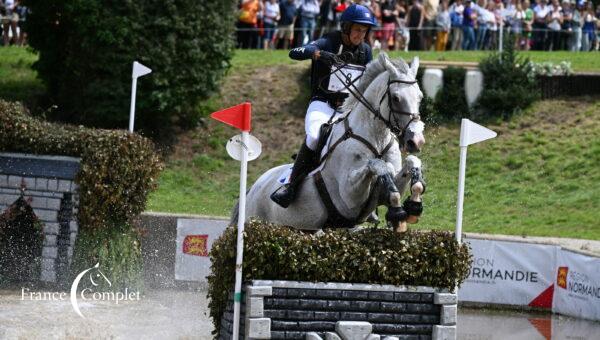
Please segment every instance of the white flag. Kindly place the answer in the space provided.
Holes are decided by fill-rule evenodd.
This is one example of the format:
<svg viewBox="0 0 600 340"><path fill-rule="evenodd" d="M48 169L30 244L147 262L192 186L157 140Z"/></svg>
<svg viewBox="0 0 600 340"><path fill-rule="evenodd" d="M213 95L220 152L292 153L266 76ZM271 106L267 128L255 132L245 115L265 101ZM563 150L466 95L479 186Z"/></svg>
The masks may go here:
<svg viewBox="0 0 600 340"><path fill-rule="evenodd" d="M144 65L135 61L134 60L133 65L132 78L137 78L143 76L152 72L152 70Z"/></svg>
<svg viewBox="0 0 600 340"><path fill-rule="evenodd" d="M497 133L485 127L480 125L473 122L468 119L462 119L461 125L460 142L460 146L463 147L490 139L496 137Z"/></svg>

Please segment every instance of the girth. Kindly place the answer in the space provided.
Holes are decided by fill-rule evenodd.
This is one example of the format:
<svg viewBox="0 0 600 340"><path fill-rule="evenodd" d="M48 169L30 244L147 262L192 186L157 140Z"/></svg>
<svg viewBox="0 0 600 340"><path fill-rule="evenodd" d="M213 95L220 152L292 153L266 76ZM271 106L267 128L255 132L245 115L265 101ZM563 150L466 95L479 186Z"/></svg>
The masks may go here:
<svg viewBox="0 0 600 340"><path fill-rule="evenodd" d="M358 219L349 219L342 215L336 207L332 200L321 173L321 170L317 170L313 175L314 182L320 197L327 210L328 217L325 224L326 227L335 228L350 228L354 226L358 223ZM320 163L325 162L338 145L344 141L351 138L359 141L365 145L375 156L377 158L381 159L393 145L394 138L388 143L384 149L380 152L366 139L358 135L354 134L350 127L347 119L344 119L344 123L346 132L330 147L325 155L321 159ZM365 205L357 216L359 218L369 212L364 211L371 200L374 193L375 192L371 191Z"/></svg>

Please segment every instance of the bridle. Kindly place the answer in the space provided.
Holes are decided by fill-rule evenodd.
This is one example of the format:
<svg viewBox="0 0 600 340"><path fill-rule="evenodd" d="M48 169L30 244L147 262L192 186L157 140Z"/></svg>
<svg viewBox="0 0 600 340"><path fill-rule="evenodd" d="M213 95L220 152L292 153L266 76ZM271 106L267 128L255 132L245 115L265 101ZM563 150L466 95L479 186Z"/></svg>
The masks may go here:
<svg viewBox="0 0 600 340"><path fill-rule="evenodd" d="M392 106L392 97L390 89L392 84L397 83L409 85L413 85L417 83L417 80L392 80L390 75L388 75L388 79L386 92L382 95L377 109L370 103L355 85L356 79L353 81L350 79L341 80L347 90L364 106L374 115L374 117L382 121L388 129L402 141L408 127L412 122L420 120L420 114L403 111L394 110ZM386 120L381 113L381 106L386 97L388 98L389 119ZM409 116L410 120L402 127L398 117L399 116ZM332 76L339 70L348 65L348 63L344 62L339 65L336 69L331 72L328 76Z"/></svg>

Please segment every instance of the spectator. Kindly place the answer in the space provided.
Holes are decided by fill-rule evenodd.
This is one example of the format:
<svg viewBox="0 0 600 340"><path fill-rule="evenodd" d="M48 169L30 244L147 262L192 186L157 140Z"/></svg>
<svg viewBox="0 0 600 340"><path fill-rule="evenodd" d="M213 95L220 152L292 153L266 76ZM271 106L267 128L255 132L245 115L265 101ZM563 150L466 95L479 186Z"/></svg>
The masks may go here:
<svg viewBox="0 0 600 340"><path fill-rule="evenodd" d="M383 0L380 7L381 11L382 29L382 39L381 41L383 50L388 50L390 46L395 46L395 38L396 26L399 12L398 5L395 0Z"/></svg>
<svg viewBox="0 0 600 340"><path fill-rule="evenodd" d="M9 45L11 36L15 43L18 42L17 25L19 21L19 16L16 10L16 5L15 0L4 0L4 16L2 17L3 35L3 40L5 46ZM9 37L9 28L11 33Z"/></svg>
<svg viewBox="0 0 600 340"><path fill-rule="evenodd" d="M423 50L429 51L433 46L433 41L437 31L436 26L436 16L438 12L439 0L424 0L423 4L424 14L424 31L422 32L423 40Z"/></svg>
<svg viewBox="0 0 600 340"><path fill-rule="evenodd" d="M406 0L400 0L398 4L400 6L398 7L399 13L397 23L398 28L397 30L396 49L399 50L408 51L408 47L410 40L410 31L408 28L406 19L407 17L408 8Z"/></svg>
<svg viewBox="0 0 600 340"><path fill-rule="evenodd" d="M561 26L560 39L560 43L559 50L569 50L568 44L573 34L573 8L571 7L570 0L563 0L561 5L562 9L562 13L563 21Z"/></svg>
<svg viewBox="0 0 600 340"><path fill-rule="evenodd" d="M547 17L550 12L550 8L547 4L547 0L540 0L540 3L533 8L534 13L533 32L533 50L546 50L546 42L547 38L546 34L547 26Z"/></svg>
<svg viewBox="0 0 600 340"><path fill-rule="evenodd" d="M523 31L526 14L522 7L521 1L516 3L516 7L509 20L510 24L511 32L515 37L515 49L524 49L525 43L523 38L524 36Z"/></svg>
<svg viewBox="0 0 600 340"><path fill-rule="evenodd" d="M320 9L318 37L320 38L325 34L334 30L335 30L336 24L335 10L333 9L337 6L338 0L322 0Z"/></svg>
<svg viewBox="0 0 600 340"><path fill-rule="evenodd" d="M320 4L318 0L300 0L299 10L300 14L299 15L302 32L300 38L300 44L304 45L313 39L315 30L317 17L319 16L320 10Z"/></svg>
<svg viewBox="0 0 600 340"><path fill-rule="evenodd" d="M563 19L561 12L561 8L558 3L558 0L552 0L551 10L547 17L549 32L548 36L547 49L549 51L558 50L560 41L560 32Z"/></svg>
<svg viewBox="0 0 600 340"><path fill-rule="evenodd" d="M254 48L256 47L256 41L258 41L257 22L258 24L258 12L262 10L260 0L242 0L239 13L237 26L238 30L237 37L238 35L238 47L245 49Z"/></svg>
<svg viewBox="0 0 600 340"><path fill-rule="evenodd" d="M424 11L423 7L418 0L412 0L412 4L409 8L407 17L407 21L410 32L409 50L413 51L422 49L421 42L421 33L420 31L423 26L424 20Z"/></svg>
<svg viewBox="0 0 600 340"><path fill-rule="evenodd" d="M594 11L593 4L592 2L587 2L585 6L585 10L583 13L582 41L582 51L590 51L594 47L596 19Z"/></svg>
<svg viewBox="0 0 600 340"><path fill-rule="evenodd" d="M264 4L263 17L264 25L263 48L266 50L273 47L273 39L275 35L276 25L280 18L280 7L276 0L269 0Z"/></svg>
<svg viewBox="0 0 600 340"><path fill-rule="evenodd" d="M439 12L436 18L436 24L438 28L436 46L436 51L445 51L448 41L448 37L451 26L450 15L449 11L448 0L442 0Z"/></svg>
<svg viewBox="0 0 600 340"><path fill-rule="evenodd" d="M20 1L17 1L17 5L16 10L19 16L19 20L18 24L19 30L19 34L18 45L21 46L25 46L27 43L27 33L25 29L25 25L29 11L28 7L22 5Z"/></svg>
<svg viewBox="0 0 600 340"><path fill-rule="evenodd" d="M597 25L596 26L595 48L596 51L600 50L600 5L599 3L596 7L596 14L595 12L596 21Z"/></svg>
<svg viewBox="0 0 600 340"><path fill-rule="evenodd" d="M340 19L342 14L348 6L349 6L347 1L345 0L341 0L334 8L335 16L336 30L341 30Z"/></svg>
<svg viewBox="0 0 600 340"><path fill-rule="evenodd" d="M452 30L451 33L452 38L451 49L454 50L460 50L462 42L462 33L463 17L464 9L463 0L456 0L450 7L450 13Z"/></svg>
<svg viewBox="0 0 600 340"><path fill-rule="evenodd" d="M279 41L283 41L283 49L289 49L294 38L294 23L296 20L296 16L297 8L295 4L295 0L283 0L279 2L280 12L280 18L278 24L277 38Z"/></svg>
<svg viewBox="0 0 600 340"><path fill-rule="evenodd" d="M571 22L573 33L568 43L568 47L569 51L576 52L581 50L582 40L582 35L583 17L582 13L583 7L583 2L573 2L574 9L573 10Z"/></svg>
<svg viewBox="0 0 600 340"><path fill-rule="evenodd" d="M463 16L463 37L462 50L475 50L475 33L474 29L475 23L477 19L477 12L473 9L471 0L466 0Z"/></svg>
<svg viewBox="0 0 600 340"><path fill-rule="evenodd" d="M524 37L524 50L528 51L531 47L532 31L534 19L534 12L531 7L529 0L524 0L522 6L525 12L525 18L523 23Z"/></svg>
<svg viewBox="0 0 600 340"><path fill-rule="evenodd" d="M491 12L487 11L487 0L478 0L475 9L477 13L477 18L476 45L476 49L481 50L484 48L484 44L487 39L488 29L488 25L492 16Z"/></svg>

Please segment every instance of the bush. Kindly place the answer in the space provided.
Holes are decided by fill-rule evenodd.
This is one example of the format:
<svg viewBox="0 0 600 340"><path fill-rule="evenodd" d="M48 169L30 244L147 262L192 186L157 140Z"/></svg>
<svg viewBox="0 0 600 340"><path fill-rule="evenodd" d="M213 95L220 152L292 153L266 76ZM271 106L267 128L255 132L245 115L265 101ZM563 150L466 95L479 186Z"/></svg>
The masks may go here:
<svg viewBox="0 0 600 340"><path fill-rule="evenodd" d="M448 67L443 70L443 86L437 93L434 104L436 113L441 120L447 121L458 120L469 115L469 108L466 100L464 84L466 74L466 70L461 67Z"/></svg>
<svg viewBox="0 0 600 340"><path fill-rule="evenodd" d="M508 119L515 113L523 110L528 107L540 97L539 90L534 79L527 75L531 73L531 64L528 58L524 58L518 55L514 48L514 37L510 36L504 45L505 49L500 53L493 53L480 62L479 67L483 74L484 82L484 88L478 99L477 106L481 110L483 114L492 117L500 117L504 119Z"/></svg>
<svg viewBox="0 0 600 340"><path fill-rule="evenodd" d="M399 234L390 230L371 228L352 233L345 230L328 230L322 235L305 234L293 229L254 221L246 224L245 231L243 281L247 281L253 279L367 283L401 285L420 285L437 287L453 290L456 284L462 283L468 274L471 260L471 256L467 245L459 245L451 233L440 231L422 232L410 231L404 234ZM216 330L220 330L220 320L229 300L229 294L234 286L235 252L236 248L237 228L229 227L213 245L210 255L211 261L211 273L208 278L209 287L208 292L210 313Z"/></svg>
<svg viewBox="0 0 600 340"><path fill-rule="evenodd" d="M72 156L81 158L81 169L74 180L79 186L80 203L78 217L80 226L93 229L108 228L115 222L126 222L144 210L148 194L155 188L162 165L151 141L138 135L122 130L99 130L45 122L30 116L20 105L0 101L0 150L16 152Z"/></svg>
<svg viewBox="0 0 600 340"><path fill-rule="evenodd" d="M233 40L235 0L154 0L106 1L57 0L53 1L25 1L31 10L27 23L30 47L39 52L39 59L34 66L47 88L50 98L58 107L52 117L68 122L106 128L127 128L129 114L132 62L136 60L150 67L154 72L138 82L136 126L155 132L177 125L188 126L196 123L199 102L217 89L219 81L228 67L234 45Z"/></svg>

